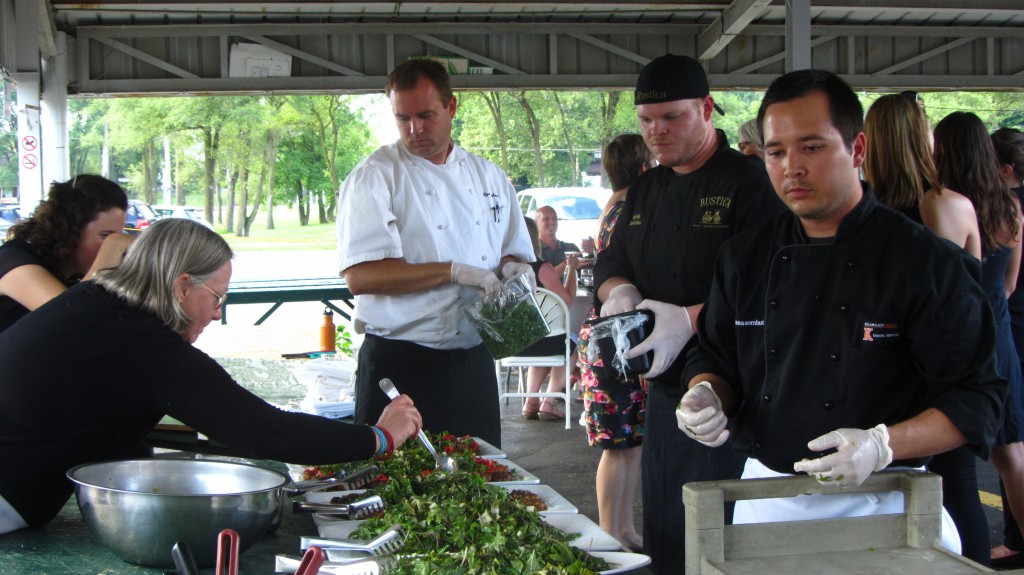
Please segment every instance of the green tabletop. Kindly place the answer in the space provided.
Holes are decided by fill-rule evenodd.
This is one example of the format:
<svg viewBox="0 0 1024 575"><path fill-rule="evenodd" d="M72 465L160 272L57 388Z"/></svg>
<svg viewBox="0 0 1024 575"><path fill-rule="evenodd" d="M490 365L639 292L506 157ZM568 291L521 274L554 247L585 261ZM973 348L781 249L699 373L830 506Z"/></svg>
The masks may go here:
<svg viewBox="0 0 1024 575"><path fill-rule="evenodd" d="M118 575L129 574L162 575L174 567L163 569L142 567L124 562L108 549L91 533L80 515L75 499L73 495L55 520L40 528L21 530L0 536L0 575ZM293 514L290 509L286 509L281 526L273 533L265 535L239 557L239 572L245 575L270 575L274 572L276 554L300 556L299 537L306 535L318 535L310 514ZM201 569L204 574L214 573L214 567Z"/></svg>

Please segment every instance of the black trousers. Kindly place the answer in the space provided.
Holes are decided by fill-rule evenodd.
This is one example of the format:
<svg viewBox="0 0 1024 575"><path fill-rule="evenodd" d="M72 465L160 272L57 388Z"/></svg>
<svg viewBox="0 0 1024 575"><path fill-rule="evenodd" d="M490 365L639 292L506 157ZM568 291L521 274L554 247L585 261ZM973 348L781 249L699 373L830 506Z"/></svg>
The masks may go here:
<svg viewBox="0 0 1024 575"><path fill-rule="evenodd" d="M456 350L438 350L407 341L387 339L367 334L359 352L356 380L355 424L375 424L390 399L379 389L378 382L384 377L391 379L398 391L411 397L423 417L424 429L433 433L446 431L458 436L467 435L478 437L498 447L501 443L500 416L494 360L483 344L468 349Z"/></svg>
<svg viewBox="0 0 1024 575"><path fill-rule="evenodd" d="M685 528L685 509L682 499L682 485L692 481L740 479L746 458L734 452L729 443L713 449L691 439L678 429L674 411L682 395L682 389L652 383L649 389L642 460L643 530L645 551L652 559L650 569L658 575L683 575L685 566L684 532ZM726 523L731 523L734 503L729 503L726 510Z"/></svg>
<svg viewBox="0 0 1024 575"><path fill-rule="evenodd" d="M939 475L942 479L943 504L957 528L961 542L963 556L986 566L990 565L990 549L989 526L980 500L976 466L977 457L966 447L959 448L934 456L927 465L928 470Z"/></svg>

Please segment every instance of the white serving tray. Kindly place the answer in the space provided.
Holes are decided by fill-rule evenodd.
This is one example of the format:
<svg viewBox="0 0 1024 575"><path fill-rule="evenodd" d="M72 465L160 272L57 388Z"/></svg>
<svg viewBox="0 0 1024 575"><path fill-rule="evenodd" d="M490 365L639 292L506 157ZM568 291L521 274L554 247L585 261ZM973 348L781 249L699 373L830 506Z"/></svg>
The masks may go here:
<svg viewBox="0 0 1024 575"><path fill-rule="evenodd" d="M540 484L539 478L512 461L507 459L494 459L494 461L507 467L518 475L519 479L501 482L490 482L490 484L498 486Z"/></svg>
<svg viewBox="0 0 1024 575"><path fill-rule="evenodd" d="M478 437L472 437L478 443L478 448L477 457L485 459L507 459L507 453L506 453L493 445Z"/></svg>
<svg viewBox="0 0 1024 575"><path fill-rule="evenodd" d="M592 556L601 558L609 563L609 569L599 572L602 575L613 575L625 573L639 569L650 564L651 560L649 556L637 553L617 552L592 552Z"/></svg>
<svg viewBox="0 0 1024 575"><path fill-rule="evenodd" d="M602 529L594 522L586 516L581 514L553 514L549 515L542 515L542 520L566 533L579 533L578 537L570 541L570 545L586 551L617 551L622 549L620 542Z"/></svg>
<svg viewBox="0 0 1024 575"><path fill-rule="evenodd" d="M578 509L573 505L564 497L548 485L502 485L503 488L509 491L518 490L522 490L529 491L539 496L547 506L547 510L538 512L543 515L552 514L573 514L578 513Z"/></svg>

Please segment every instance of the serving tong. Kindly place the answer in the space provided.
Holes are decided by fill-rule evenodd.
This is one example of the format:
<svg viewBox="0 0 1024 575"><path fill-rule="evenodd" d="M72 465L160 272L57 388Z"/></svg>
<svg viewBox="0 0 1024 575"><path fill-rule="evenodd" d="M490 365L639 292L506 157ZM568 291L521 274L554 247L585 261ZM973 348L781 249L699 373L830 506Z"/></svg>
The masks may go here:
<svg viewBox="0 0 1024 575"><path fill-rule="evenodd" d="M435 470L450 473L454 473L458 471L456 462L452 457L447 454L439 454L434 447L424 431L420 429L417 434L418 438L433 457L435 461ZM384 393L392 400L396 399L399 395L398 391L391 380L387 378L384 378L379 381L379 386Z"/></svg>
<svg viewBox="0 0 1024 575"><path fill-rule="evenodd" d="M328 478L304 480L292 483L283 487L284 491L289 495L296 495L303 494L313 489L329 486L339 486L347 490L361 489L381 473L377 465L370 465L348 474L343 470L336 475Z"/></svg>
<svg viewBox="0 0 1024 575"><path fill-rule="evenodd" d="M365 519L376 513L387 509L387 502L380 495L372 495L348 504L330 503L322 503L298 501L293 502L293 513L321 513L331 515L342 515L353 520Z"/></svg>
<svg viewBox="0 0 1024 575"><path fill-rule="evenodd" d="M305 549L315 546L323 548L331 559L340 558L338 553L332 553L332 550L360 553L375 556L381 556L393 554L400 550L403 546L405 541L405 535L400 525L395 524L371 540L343 539L331 539L307 537L302 537L300 541L300 548Z"/></svg>
<svg viewBox="0 0 1024 575"><path fill-rule="evenodd" d="M318 567L318 571L295 571L295 575L311 575L317 573L332 575L383 575L389 572L395 565L395 559L391 556L383 556L379 558L371 559L365 557L338 561L324 561ZM302 569L300 559L285 555L276 555L275 560L275 572L291 573L295 569ZM316 548L311 546L310 550Z"/></svg>
<svg viewBox="0 0 1024 575"><path fill-rule="evenodd" d="M216 575L238 575L238 571L240 543L240 537L236 530L226 528L219 533L217 541L216 563L215 570ZM181 540L174 544L171 553L176 572L166 572L166 575L201 575L187 541Z"/></svg>

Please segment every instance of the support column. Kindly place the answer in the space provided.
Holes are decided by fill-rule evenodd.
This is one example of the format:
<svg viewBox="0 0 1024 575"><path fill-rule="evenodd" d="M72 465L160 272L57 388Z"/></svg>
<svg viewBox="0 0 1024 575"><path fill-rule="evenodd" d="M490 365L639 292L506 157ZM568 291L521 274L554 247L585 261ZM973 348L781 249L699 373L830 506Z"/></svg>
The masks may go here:
<svg viewBox="0 0 1024 575"><path fill-rule="evenodd" d="M40 124L41 116L41 65L39 37L39 10L35 0L15 0L15 12L17 19L16 34L17 50L15 61L16 70L9 75L16 85L17 95L16 112L18 120L18 133L17 138L19 169L19 194L22 213L30 214L43 198L42 137Z"/></svg>
<svg viewBox="0 0 1024 575"><path fill-rule="evenodd" d="M57 51L56 57L42 59L42 95L41 118L43 150L43 182L47 189L52 181L65 181L71 178L69 161L69 130L67 124L68 95L67 97L68 71L66 33L58 32L54 39Z"/></svg>
<svg viewBox="0 0 1024 575"><path fill-rule="evenodd" d="M786 61L785 68L786 72L810 68L812 67L811 45L810 0L786 0L785 24L786 38Z"/></svg>

